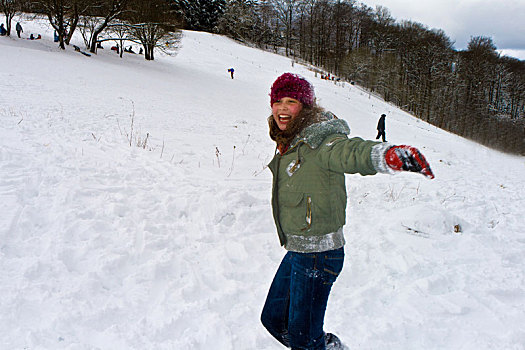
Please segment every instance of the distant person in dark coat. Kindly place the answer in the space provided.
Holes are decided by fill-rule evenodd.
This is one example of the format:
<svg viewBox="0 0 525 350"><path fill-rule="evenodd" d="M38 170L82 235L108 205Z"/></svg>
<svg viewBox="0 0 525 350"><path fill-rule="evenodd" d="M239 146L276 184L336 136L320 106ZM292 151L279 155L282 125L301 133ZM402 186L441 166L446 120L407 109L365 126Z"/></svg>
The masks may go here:
<svg viewBox="0 0 525 350"><path fill-rule="evenodd" d="M3 22L0 26L0 36L5 36L7 33L6 28L5 30Z"/></svg>
<svg viewBox="0 0 525 350"><path fill-rule="evenodd" d="M228 72L230 72L231 76L231 79L234 79L234 68L230 68L229 67Z"/></svg>
<svg viewBox="0 0 525 350"><path fill-rule="evenodd" d="M23 29L20 23L21 22L17 22L16 26L15 28L19 39L21 36L22 31L23 33Z"/></svg>
<svg viewBox="0 0 525 350"><path fill-rule="evenodd" d="M386 142L385 122L386 115L384 114L382 114L378 122L377 128L378 132L376 139L379 139L381 136L383 142Z"/></svg>

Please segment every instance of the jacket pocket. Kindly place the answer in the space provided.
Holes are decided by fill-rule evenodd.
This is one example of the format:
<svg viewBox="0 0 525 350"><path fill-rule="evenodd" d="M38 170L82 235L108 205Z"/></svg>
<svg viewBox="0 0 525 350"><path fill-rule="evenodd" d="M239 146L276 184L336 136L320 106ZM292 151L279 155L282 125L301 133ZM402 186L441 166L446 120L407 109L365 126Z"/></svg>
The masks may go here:
<svg viewBox="0 0 525 350"><path fill-rule="evenodd" d="M280 204L280 220L283 231L287 233L296 234L310 229L312 225L312 197L306 194L295 192L285 192L280 194L279 200Z"/></svg>

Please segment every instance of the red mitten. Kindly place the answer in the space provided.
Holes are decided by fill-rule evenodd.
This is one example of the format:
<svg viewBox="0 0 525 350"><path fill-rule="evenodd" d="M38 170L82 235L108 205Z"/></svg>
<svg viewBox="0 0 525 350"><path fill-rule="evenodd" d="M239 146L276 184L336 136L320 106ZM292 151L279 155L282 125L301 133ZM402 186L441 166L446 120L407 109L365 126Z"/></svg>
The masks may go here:
<svg viewBox="0 0 525 350"><path fill-rule="evenodd" d="M394 170L399 171L405 171L418 172L431 179L433 179L434 175L429 165L424 156L420 153L418 149L414 147L405 145L392 146L386 153L385 158L387 165Z"/></svg>

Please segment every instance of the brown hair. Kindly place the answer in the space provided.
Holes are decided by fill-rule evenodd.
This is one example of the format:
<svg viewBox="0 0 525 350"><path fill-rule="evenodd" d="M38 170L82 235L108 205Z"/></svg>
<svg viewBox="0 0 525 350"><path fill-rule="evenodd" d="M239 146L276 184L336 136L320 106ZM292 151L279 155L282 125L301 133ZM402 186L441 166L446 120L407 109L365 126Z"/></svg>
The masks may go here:
<svg viewBox="0 0 525 350"><path fill-rule="evenodd" d="M305 128L320 121L320 117L324 109L316 105L312 106L303 106L303 107L299 114L288 123L286 130L280 130L272 115L268 116L269 132L270 138L276 142L278 146L281 145L289 145L292 140Z"/></svg>

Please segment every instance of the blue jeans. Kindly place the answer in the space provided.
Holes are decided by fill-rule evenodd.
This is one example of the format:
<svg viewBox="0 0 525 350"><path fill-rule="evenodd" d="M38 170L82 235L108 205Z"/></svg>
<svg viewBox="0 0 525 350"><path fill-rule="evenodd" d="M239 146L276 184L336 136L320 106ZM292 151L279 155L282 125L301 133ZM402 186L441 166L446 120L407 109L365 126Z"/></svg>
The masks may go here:
<svg viewBox="0 0 525 350"><path fill-rule="evenodd" d="M332 286L342 269L344 258L344 248L318 253L305 253L287 252L280 265L271 285L261 316L261 321L270 334L284 345L293 349L325 349L325 334L323 329L324 317L328 299Z"/></svg>

